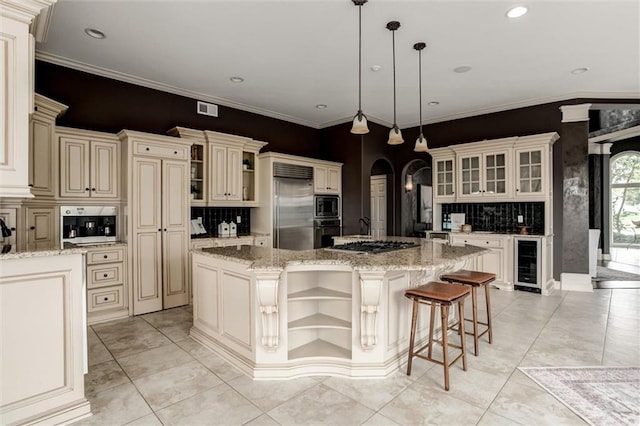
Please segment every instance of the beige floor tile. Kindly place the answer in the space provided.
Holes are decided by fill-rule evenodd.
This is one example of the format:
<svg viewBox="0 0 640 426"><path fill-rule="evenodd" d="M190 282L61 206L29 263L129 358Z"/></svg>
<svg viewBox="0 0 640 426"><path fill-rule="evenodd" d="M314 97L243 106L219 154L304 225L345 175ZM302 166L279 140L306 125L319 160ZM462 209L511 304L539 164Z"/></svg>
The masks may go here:
<svg viewBox="0 0 640 426"><path fill-rule="evenodd" d="M242 375L227 382L232 387L264 412L268 411L285 402L295 396L316 385L316 381L310 378L302 378L283 381L278 381L254 380L244 375Z"/></svg>
<svg viewBox="0 0 640 426"><path fill-rule="evenodd" d="M222 384L204 392L198 394L160 410L156 413L164 426L175 425L241 425L259 417L263 414L259 409L226 384Z"/></svg>
<svg viewBox="0 0 640 426"><path fill-rule="evenodd" d="M481 419L477 424L479 426L516 426L522 424L515 421L498 415L490 412L486 412Z"/></svg>
<svg viewBox="0 0 640 426"><path fill-rule="evenodd" d="M143 315L140 317L158 329L166 327L169 327L185 323L192 323L192 313L188 312L183 307L179 307Z"/></svg>
<svg viewBox="0 0 640 426"><path fill-rule="evenodd" d="M114 357L120 358L172 343L171 341L149 324L139 317L132 318L134 319L123 320L94 326L94 330Z"/></svg>
<svg viewBox="0 0 640 426"><path fill-rule="evenodd" d="M379 411L379 413L402 425L430 424L435 425L464 425L475 424L481 417L485 410L484 410L452 396L441 390L443 383L426 382L422 380L412 384L397 397Z"/></svg>
<svg viewBox="0 0 640 426"><path fill-rule="evenodd" d="M89 372L85 376L85 395L89 397L93 396L97 393L116 386L126 383L130 383L130 380L118 364L113 360L89 367Z"/></svg>
<svg viewBox="0 0 640 426"><path fill-rule="evenodd" d="M187 352L195 358L198 359L205 358L209 356L215 353L190 337L176 342L176 344Z"/></svg>
<svg viewBox="0 0 640 426"><path fill-rule="evenodd" d="M92 416L75 424L78 425L123 425L152 413L151 409L137 391L133 384L127 383L103 391L98 393L90 399Z"/></svg>
<svg viewBox="0 0 640 426"><path fill-rule="evenodd" d="M190 355L175 344L171 344L152 349L119 359L118 361L122 367L131 379L137 379L143 377L180 365L186 364L194 360Z"/></svg>
<svg viewBox="0 0 640 426"><path fill-rule="evenodd" d="M315 386L266 413L281 425L348 425L361 424L372 416L374 412L350 398L322 384L316 384Z"/></svg>
<svg viewBox="0 0 640 426"><path fill-rule="evenodd" d="M364 380L356 380L345 378L333 377L324 381L323 384L351 398L365 406L374 410L378 410L390 401L414 381L403 371L398 371L389 377L384 379Z"/></svg>
<svg viewBox="0 0 640 426"><path fill-rule="evenodd" d="M264 414L244 424L244 426L278 426L279 424L274 420L266 414Z"/></svg>
<svg viewBox="0 0 640 426"><path fill-rule="evenodd" d="M240 376L245 375L241 371L231 365L216 354L208 350L208 355L202 358L198 359L204 366L214 373L224 381L228 383L230 381Z"/></svg>
<svg viewBox="0 0 640 426"><path fill-rule="evenodd" d="M394 422L394 421L378 413L377 413L372 416L365 422L364 421L363 426L394 426L398 425L399 426L398 423Z"/></svg>
<svg viewBox="0 0 640 426"><path fill-rule="evenodd" d="M164 327L158 328L159 331L173 342L177 342L189 338L189 333L193 323L189 322L190 323L182 323L178 325Z"/></svg>
<svg viewBox="0 0 640 426"><path fill-rule="evenodd" d="M222 384L222 380L212 373L198 362L194 361L134 380L134 383L151 408L155 411L207 390L215 386Z"/></svg>
<svg viewBox="0 0 640 426"><path fill-rule="evenodd" d="M87 331L88 355L88 365L90 366L102 363L113 359L111 353L107 350L106 346L102 343L90 326Z"/></svg>
<svg viewBox="0 0 640 426"><path fill-rule="evenodd" d="M149 414L145 416L135 420L129 423L127 423L127 426L162 426L162 424L155 414Z"/></svg>

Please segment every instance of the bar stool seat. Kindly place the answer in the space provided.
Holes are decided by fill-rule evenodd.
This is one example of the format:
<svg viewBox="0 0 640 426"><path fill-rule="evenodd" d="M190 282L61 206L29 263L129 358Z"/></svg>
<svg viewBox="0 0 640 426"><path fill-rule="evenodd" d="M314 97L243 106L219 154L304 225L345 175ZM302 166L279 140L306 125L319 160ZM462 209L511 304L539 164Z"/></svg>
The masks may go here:
<svg viewBox="0 0 640 426"><path fill-rule="evenodd" d="M493 339L492 332L491 310L489 284L496 280L496 275L492 273L478 271L466 270L462 269L449 273L441 275L440 279L447 282L465 285L471 287L472 303L472 319L464 319L473 323L473 331L465 333L474 336L474 354L476 357L479 353L479 338L488 333L488 340L491 345ZM485 289L485 295L487 318L486 322L482 322L478 320L477 303L477 288L483 286ZM487 327L481 332L479 332L479 324Z"/></svg>
<svg viewBox="0 0 640 426"><path fill-rule="evenodd" d="M433 281L412 289L406 290L404 295L413 301L410 343L408 356L407 375L411 374L413 358L417 356L443 366L444 372L445 390L449 391L449 367L462 358L463 370L467 370L464 324L464 299L470 294L470 289L466 287L442 282ZM422 347L414 351L415 337L417 324L418 308L419 304L425 304L430 306L430 318L428 343ZM434 340L435 310L439 306L441 313L442 335L441 340ZM458 304L458 322L451 327L448 326L449 307ZM448 343L448 330L457 327L460 335L460 345ZM434 341L441 344L443 353L442 360L432 358L432 347ZM460 353L450 362L448 351L449 347L460 348ZM426 356L422 354L425 349L429 349Z"/></svg>

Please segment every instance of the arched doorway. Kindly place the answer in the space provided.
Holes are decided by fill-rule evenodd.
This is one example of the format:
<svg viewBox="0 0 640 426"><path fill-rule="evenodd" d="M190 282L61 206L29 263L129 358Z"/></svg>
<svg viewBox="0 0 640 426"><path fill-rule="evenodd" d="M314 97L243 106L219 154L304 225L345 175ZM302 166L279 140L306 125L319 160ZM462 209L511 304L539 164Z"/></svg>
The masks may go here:
<svg viewBox="0 0 640 426"><path fill-rule="evenodd" d="M640 153L629 151L625 151L611 157L610 166L611 221L610 234L612 246L635 246L640 247Z"/></svg>
<svg viewBox="0 0 640 426"><path fill-rule="evenodd" d="M371 167L370 180L370 207L371 217L369 221L370 233L375 239L387 235L394 235L394 214L393 209L395 194L393 182L394 182L394 174L392 165L385 159L377 159Z"/></svg>
<svg viewBox="0 0 640 426"><path fill-rule="evenodd" d="M425 231L432 229L432 177L431 168L425 160L419 159L415 159L410 162L403 168L402 177L403 186L401 200L401 223L402 235L407 236L422 236Z"/></svg>

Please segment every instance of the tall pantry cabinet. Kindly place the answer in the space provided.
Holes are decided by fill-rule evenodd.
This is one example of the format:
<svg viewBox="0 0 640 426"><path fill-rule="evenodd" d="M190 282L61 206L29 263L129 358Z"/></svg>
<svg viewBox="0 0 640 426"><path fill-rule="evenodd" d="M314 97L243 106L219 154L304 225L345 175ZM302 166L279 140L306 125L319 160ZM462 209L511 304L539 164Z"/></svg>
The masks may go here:
<svg viewBox="0 0 640 426"><path fill-rule="evenodd" d="M129 245L130 277L134 315L146 313L188 304L190 300L188 274L189 230L190 215L189 206L189 174L190 142L177 138L154 135L125 130L118 134L122 142L123 186L122 193L126 195L125 205L126 235Z"/></svg>

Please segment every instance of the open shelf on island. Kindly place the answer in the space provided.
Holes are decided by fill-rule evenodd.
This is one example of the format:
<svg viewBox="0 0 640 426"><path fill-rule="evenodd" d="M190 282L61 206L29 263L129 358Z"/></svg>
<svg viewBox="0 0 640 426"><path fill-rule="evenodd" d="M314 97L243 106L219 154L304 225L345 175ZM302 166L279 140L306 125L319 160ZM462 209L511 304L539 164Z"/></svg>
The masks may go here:
<svg viewBox="0 0 640 426"><path fill-rule="evenodd" d="M338 318L318 313L308 316L289 322L288 326L289 330L316 328L336 328L351 330L351 323Z"/></svg>
<svg viewBox="0 0 640 426"><path fill-rule="evenodd" d="M349 359L351 358L351 351L344 348L321 339L318 339L288 351L288 359L295 359L315 357L329 357Z"/></svg>
<svg viewBox="0 0 640 426"><path fill-rule="evenodd" d="M309 289L289 294L288 299L290 301L302 300L319 299L328 299L347 300L351 300L351 294L339 291L329 289L322 287L315 287Z"/></svg>

